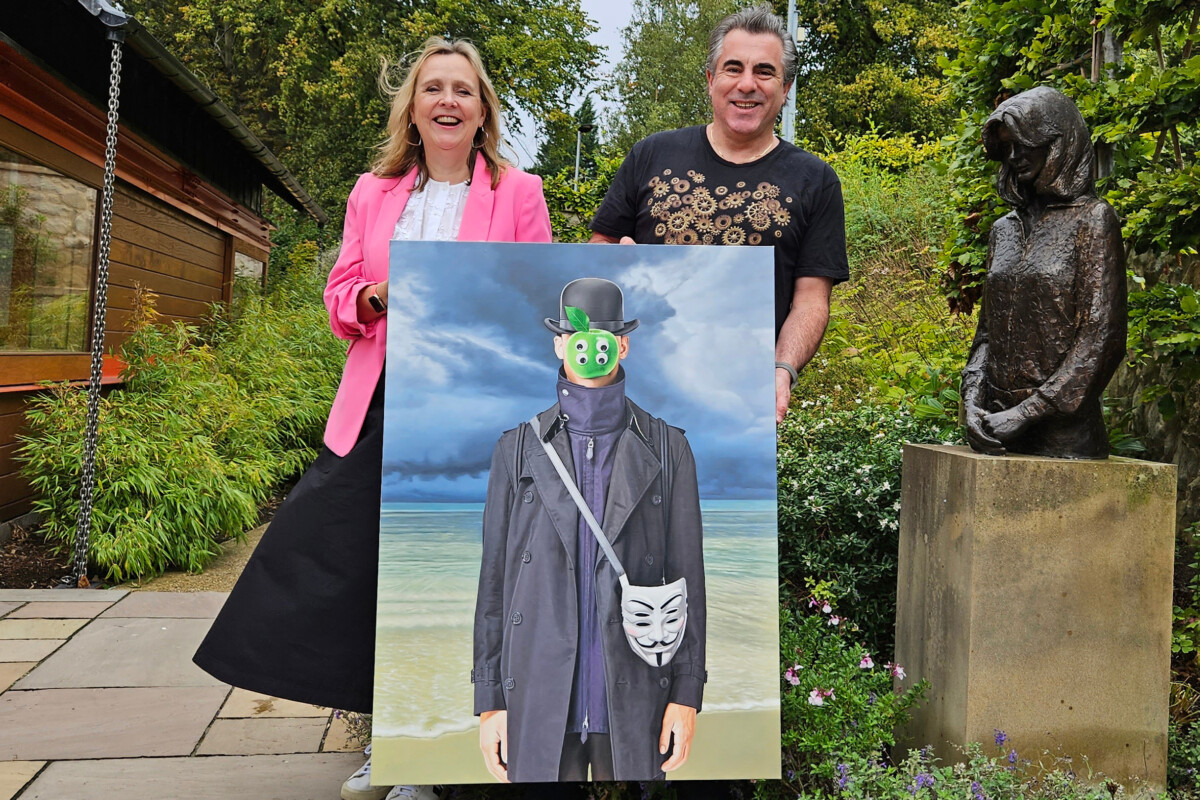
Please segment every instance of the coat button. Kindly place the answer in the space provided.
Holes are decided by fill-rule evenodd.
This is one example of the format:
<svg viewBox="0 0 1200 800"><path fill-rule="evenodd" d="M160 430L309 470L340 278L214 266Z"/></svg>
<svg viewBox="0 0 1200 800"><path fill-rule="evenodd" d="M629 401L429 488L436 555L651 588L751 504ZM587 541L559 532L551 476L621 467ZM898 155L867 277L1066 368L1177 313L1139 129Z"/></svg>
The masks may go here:
<svg viewBox="0 0 1200 800"><path fill-rule="evenodd" d="M651 500L652 504L656 506L661 504L662 500L661 495L653 495Z"/></svg>
<svg viewBox="0 0 1200 800"><path fill-rule="evenodd" d="M519 625L523 620L522 614L519 612L514 612L511 617L512 625Z"/></svg>
<svg viewBox="0 0 1200 800"><path fill-rule="evenodd" d="M659 683L660 687L665 689L669 686L670 682L669 678L665 677L660 677Z"/></svg>
<svg viewBox="0 0 1200 800"><path fill-rule="evenodd" d="M521 559L523 563L529 563L532 557L530 551L526 550L521 554Z"/></svg>
<svg viewBox="0 0 1200 800"><path fill-rule="evenodd" d="M515 688L515 680L511 677L507 677L504 682L504 689L511 690Z"/></svg>
<svg viewBox="0 0 1200 800"><path fill-rule="evenodd" d="M651 554L647 554L644 559L647 565L652 566L654 562L654 556Z"/></svg>
<svg viewBox="0 0 1200 800"><path fill-rule="evenodd" d="M530 490L526 490L523 495L523 503L531 503L533 499L533 492Z"/></svg>

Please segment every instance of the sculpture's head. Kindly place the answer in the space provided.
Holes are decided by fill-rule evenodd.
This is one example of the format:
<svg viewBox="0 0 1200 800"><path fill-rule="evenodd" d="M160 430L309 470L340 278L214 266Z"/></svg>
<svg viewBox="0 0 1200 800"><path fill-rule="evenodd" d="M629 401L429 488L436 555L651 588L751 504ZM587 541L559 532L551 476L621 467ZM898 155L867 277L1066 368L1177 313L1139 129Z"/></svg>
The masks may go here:
<svg viewBox="0 0 1200 800"><path fill-rule="evenodd" d="M1024 207L1036 196L1048 202L1069 202L1095 194L1093 171L1095 156L1088 129L1077 107L1069 97L1050 87L1036 87L1002 102L985 122L982 137L987 157L1001 162L998 183L999 195L1008 203Z"/></svg>

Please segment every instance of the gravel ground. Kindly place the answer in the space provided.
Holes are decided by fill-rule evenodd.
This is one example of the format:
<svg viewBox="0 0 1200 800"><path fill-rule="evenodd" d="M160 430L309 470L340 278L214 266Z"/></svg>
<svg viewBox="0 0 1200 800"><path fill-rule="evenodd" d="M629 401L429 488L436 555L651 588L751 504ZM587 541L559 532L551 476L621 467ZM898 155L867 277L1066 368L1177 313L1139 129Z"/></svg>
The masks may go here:
<svg viewBox="0 0 1200 800"><path fill-rule="evenodd" d="M249 557L268 526L264 523L246 534L244 542L231 540L221 545L222 553L200 574L189 574L185 572L168 572L156 578L142 582L131 582L122 584L118 587L135 590L178 592L230 591L243 569Z"/></svg>

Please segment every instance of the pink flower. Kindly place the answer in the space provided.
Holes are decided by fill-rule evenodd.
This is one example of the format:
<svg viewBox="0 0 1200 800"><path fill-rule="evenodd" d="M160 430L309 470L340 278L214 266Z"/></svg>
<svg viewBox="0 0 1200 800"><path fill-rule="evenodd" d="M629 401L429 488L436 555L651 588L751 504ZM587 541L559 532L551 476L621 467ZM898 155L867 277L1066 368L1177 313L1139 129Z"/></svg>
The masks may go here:
<svg viewBox="0 0 1200 800"><path fill-rule="evenodd" d="M831 612L832 608L828 602L825 602L822 607L822 612L827 614Z"/></svg>
<svg viewBox="0 0 1200 800"><path fill-rule="evenodd" d="M835 627L839 625L841 621L840 617L836 615L832 615L827 623L831 626L835 626Z"/></svg>
<svg viewBox="0 0 1200 800"><path fill-rule="evenodd" d="M885 668L889 670L892 675L902 681L905 679L906 675L904 668L898 664L889 663L885 664Z"/></svg>
<svg viewBox="0 0 1200 800"><path fill-rule="evenodd" d="M826 690L815 688L810 692L808 699L808 703L815 706L823 706L826 698L832 699L836 699L833 690Z"/></svg>
<svg viewBox="0 0 1200 800"><path fill-rule="evenodd" d="M860 668L865 669L870 669L874 667L874 663L869 654L863 657L859 664Z"/></svg>
<svg viewBox="0 0 1200 800"><path fill-rule="evenodd" d="M797 672L803 667L799 664L795 664L785 672L785 679L793 686L800 684L800 679Z"/></svg>

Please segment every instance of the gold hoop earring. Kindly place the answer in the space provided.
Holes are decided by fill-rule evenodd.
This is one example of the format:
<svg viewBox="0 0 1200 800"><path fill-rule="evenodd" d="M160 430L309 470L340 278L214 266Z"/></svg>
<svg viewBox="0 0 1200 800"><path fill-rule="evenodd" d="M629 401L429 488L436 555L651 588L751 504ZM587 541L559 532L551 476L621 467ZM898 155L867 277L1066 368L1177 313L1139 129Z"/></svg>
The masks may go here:
<svg viewBox="0 0 1200 800"><path fill-rule="evenodd" d="M418 128L418 141L414 143L407 139L407 130L406 128L406 143L413 147L417 147L421 146L423 142ZM410 121L408 128L416 127L414 123Z"/></svg>

